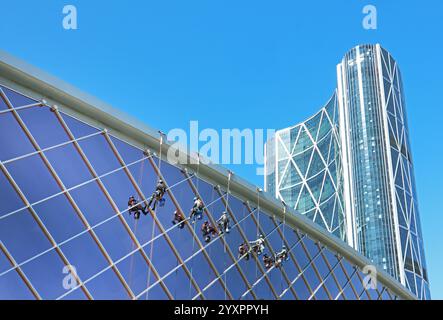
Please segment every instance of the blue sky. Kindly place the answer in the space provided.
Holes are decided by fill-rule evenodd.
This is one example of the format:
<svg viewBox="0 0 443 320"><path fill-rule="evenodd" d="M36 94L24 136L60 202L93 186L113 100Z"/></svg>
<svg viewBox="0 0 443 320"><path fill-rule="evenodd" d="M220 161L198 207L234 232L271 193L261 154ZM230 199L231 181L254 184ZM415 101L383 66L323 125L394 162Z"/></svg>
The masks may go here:
<svg viewBox="0 0 443 320"><path fill-rule="evenodd" d="M424 237L433 298L443 298L443 275L439 272L443 264L441 227L443 219L438 201L442 194L443 170L434 170L441 164L443 135L440 128L443 111L438 97L442 88L443 63L442 58L443 3L437 0L407 1L403 0L383 1L368 0L300 1L223 0L163 1L46 1L44 5L35 1L16 0L2 3L2 18L0 22L1 48L138 118L153 127L167 131L173 128L188 128L190 120L199 120L200 129L207 128L282 128L299 122L311 115L330 97L336 86L336 65L347 50L360 43L381 43L399 62L404 82ZM73 3L78 9L79 30L67 31L62 28L62 7ZM366 30L362 27L363 7L368 4L376 5L378 12L378 30ZM263 178L256 175L254 166L234 166L235 172L259 186Z"/></svg>

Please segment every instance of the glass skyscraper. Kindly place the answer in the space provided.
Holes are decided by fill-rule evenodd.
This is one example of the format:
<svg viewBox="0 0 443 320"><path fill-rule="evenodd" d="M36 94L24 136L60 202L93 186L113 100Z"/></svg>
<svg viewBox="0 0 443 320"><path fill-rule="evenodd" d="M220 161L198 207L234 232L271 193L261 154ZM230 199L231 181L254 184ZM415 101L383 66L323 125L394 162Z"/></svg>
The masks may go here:
<svg viewBox="0 0 443 320"><path fill-rule="evenodd" d="M343 200L343 172L340 148L340 138L338 128L338 100L335 92L326 105L316 114L304 122L292 127L277 131L274 137L266 144L266 167L265 182L266 190L285 201L287 205L319 224L342 240L346 241L346 220Z"/></svg>
<svg viewBox="0 0 443 320"><path fill-rule="evenodd" d="M368 282L367 266L372 263L367 258L316 224L225 169L205 162L189 161L192 155L180 154L187 162L180 165L167 160L167 153L178 151L160 133L117 111L108 105L0 51L0 299L224 299L228 300L281 299L321 300L326 299L417 299L414 295L381 268L376 268L376 278ZM344 184L335 180L335 167L342 167L335 151L329 151L324 169L318 164L314 169L304 168L313 179L319 176L330 180L320 192L320 198L324 195L326 203L337 203L343 209L343 199L334 195ZM321 112L315 141L333 140L334 148L340 148L337 132L337 95ZM164 181L166 189L164 206L148 209L136 220L129 210L147 205L160 177ZM298 141L304 141L303 154L315 150L319 156L325 152L322 148L312 148L307 140L314 130L308 124ZM201 199L203 219L191 224L189 217L196 197ZM262 234L265 250L260 256L251 250L241 254L239 247L252 248L252 244ZM285 248L287 257L279 264L264 265L264 253L272 258ZM225 211L230 221L230 232L220 233L216 222ZM344 233L345 224L342 209L332 227L338 235ZM216 228L208 240L202 230L204 220ZM186 220L174 224L175 213ZM135 197L135 205L128 206L128 198ZM325 208L320 214L329 219Z"/></svg>
<svg viewBox="0 0 443 320"><path fill-rule="evenodd" d="M296 210L327 229L369 258L372 262L396 278L420 299L430 298L419 216L407 122L404 95L400 71L396 62L388 52L379 45L360 45L349 51L337 67L338 83L336 91L328 104L315 116L294 127L278 131L272 141L268 142L266 150L267 174L265 180L266 189L276 197L286 201ZM323 138L329 134L320 135L325 117L330 138ZM331 190L325 193L333 199L330 206L320 190ZM308 136L307 143L300 138L299 131Z"/></svg>

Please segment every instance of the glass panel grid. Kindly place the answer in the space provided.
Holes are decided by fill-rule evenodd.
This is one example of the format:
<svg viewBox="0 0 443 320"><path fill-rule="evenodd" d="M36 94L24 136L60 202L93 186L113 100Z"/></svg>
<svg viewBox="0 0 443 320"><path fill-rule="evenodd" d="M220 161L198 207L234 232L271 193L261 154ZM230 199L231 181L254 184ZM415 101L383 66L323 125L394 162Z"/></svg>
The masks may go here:
<svg viewBox="0 0 443 320"><path fill-rule="evenodd" d="M15 123L19 137L28 143L29 149L16 150L0 162L2 191L4 185L10 189L11 206L0 205L0 226L11 227L11 222L29 212L29 225L34 225L41 238L40 248L36 241L27 247L3 245L3 240L14 243L6 230L0 235L1 253L9 263L0 264L0 284L19 280L24 286L21 290L17 289L17 297L61 299L128 299L195 299L216 298L220 299L257 298L298 298L305 296L300 290L308 291L307 298L331 298L326 281L331 274L331 268L320 247L305 236L285 230L287 226L257 209L253 209L227 192L223 192L193 174L189 175L142 150L114 137L105 130L93 127L58 110L14 93L10 94L17 107L6 101L2 90L0 116L11 115L7 123ZM231 234L216 237L206 244L202 243L195 229L186 220L184 229L180 230L177 225L167 226L173 210L183 211L183 206L191 195L205 198L205 215L214 225L220 211L225 208L232 220ZM254 235L244 226L249 226L266 236L266 248L273 255L282 243L289 249L289 260L278 270L265 270L257 257L247 264L235 258L235 241L249 241ZM158 178L166 176L170 185L167 191L165 206L157 209L156 214L151 210L137 222L129 215L126 201L130 194L138 195L140 204L146 204ZM32 174L23 174L23 168L36 168L35 163L41 163L41 183L45 184L47 193L39 194L30 187ZM72 263L77 266L76 287L63 291L60 287L64 276L63 267ZM43 285L40 267L48 265L52 275L51 285ZM43 128L33 120L50 122L54 137L45 136ZM197 244L192 250L180 249L180 237ZM302 252L308 262L301 268L294 252ZM308 280L314 276L320 284L312 288ZM60 161L66 157L70 162L70 166ZM79 174L70 176L69 168ZM325 113L319 121L329 119ZM251 266L255 266L256 273L251 274ZM91 259L88 263L83 260L85 256ZM60 228L64 223L71 228ZM186 196L178 195L184 189ZM1 139L1 146L8 145ZM297 240L288 243L291 237ZM19 163L27 164L16 168ZM241 278L245 287L240 286Z"/></svg>

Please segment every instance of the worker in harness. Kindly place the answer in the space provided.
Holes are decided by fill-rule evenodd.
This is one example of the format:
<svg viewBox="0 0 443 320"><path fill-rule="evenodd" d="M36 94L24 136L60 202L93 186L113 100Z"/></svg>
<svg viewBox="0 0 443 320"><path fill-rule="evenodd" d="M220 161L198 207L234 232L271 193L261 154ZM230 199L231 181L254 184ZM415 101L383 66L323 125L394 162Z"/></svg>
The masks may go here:
<svg viewBox="0 0 443 320"><path fill-rule="evenodd" d="M262 259L264 263L265 268L268 270L273 267L275 262L273 258L268 256L267 254L264 254Z"/></svg>
<svg viewBox="0 0 443 320"><path fill-rule="evenodd" d="M185 221L185 219L181 212L177 210L175 210L174 213L174 217L172 221L173 226L174 225L178 224L178 228L181 229L183 229L185 225L183 222Z"/></svg>
<svg viewBox="0 0 443 320"><path fill-rule="evenodd" d="M202 226L201 229L203 237L205 242L208 243L211 241L211 236L215 236L217 233L216 229L208 222L210 221L205 221Z"/></svg>
<svg viewBox="0 0 443 320"><path fill-rule="evenodd" d="M204 205L203 207L203 202L198 197L194 197L194 202L193 206L191 210L190 218L192 221L192 223L195 223L195 219L196 217L199 221L200 220L202 219L203 211Z"/></svg>
<svg viewBox="0 0 443 320"><path fill-rule="evenodd" d="M277 252L275 255L275 264L279 266L285 261L289 260L288 249L285 247L287 246L283 246L280 252Z"/></svg>
<svg viewBox="0 0 443 320"><path fill-rule="evenodd" d="M133 212L134 213L134 217L136 220L140 218L140 213L143 213L145 216L148 212L146 206L144 208L139 202L137 205L137 201L134 196L130 196L128 202L128 212L130 216Z"/></svg>
<svg viewBox="0 0 443 320"><path fill-rule="evenodd" d="M260 235L258 239L254 241L251 241L249 242L250 252L253 252L257 254L257 255L261 255L265 248L265 244L264 246L265 241L263 235Z"/></svg>
<svg viewBox="0 0 443 320"><path fill-rule="evenodd" d="M238 258L240 259L244 256L246 261L250 260L249 259L249 248L247 243L242 243L238 248Z"/></svg>
<svg viewBox="0 0 443 320"><path fill-rule="evenodd" d="M280 267L282 265L283 261L287 261L289 259L288 252L286 246L283 246L281 251L275 254L275 265L276 267Z"/></svg>
<svg viewBox="0 0 443 320"><path fill-rule="evenodd" d="M219 234L228 233L230 232L229 225L230 224L230 220L226 211L224 211L221 216L217 221L217 224L219 228Z"/></svg>
<svg viewBox="0 0 443 320"><path fill-rule="evenodd" d="M157 203L158 203L160 207L163 207L165 202L164 196L166 192L166 186L162 179L159 179L157 183L156 188L151 197L148 204L148 207L151 207L152 202L153 203L152 210L155 210Z"/></svg>

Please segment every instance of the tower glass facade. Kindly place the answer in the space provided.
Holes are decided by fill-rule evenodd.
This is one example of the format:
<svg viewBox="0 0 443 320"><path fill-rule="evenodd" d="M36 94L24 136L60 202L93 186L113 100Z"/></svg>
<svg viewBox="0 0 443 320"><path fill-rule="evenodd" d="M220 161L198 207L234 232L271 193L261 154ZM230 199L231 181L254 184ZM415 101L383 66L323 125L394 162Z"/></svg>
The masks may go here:
<svg viewBox="0 0 443 320"><path fill-rule="evenodd" d="M0 77L0 209L0 299L263 299L411 299L409 293L388 275L381 275L373 288L364 286L364 268L368 262L365 258L328 233L322 234L314 224L301 221L292 211L286 212L280 203L259 194L250 197L251 188L234 179L229 186L227 174L220 183L221 172L204 167L200 172L191 167L174 165L153 153L160 143L157 138L143 132L143 140L133 131L134 127L101 113L91 107L77 109L80 98L68 105L67 92L51 103L41 100L46 93L40 94L17 85ZM188 217L195 196L203 200L203 217L214 225L223 211L228 213L231 223L230 234L213 236L207 244L201 233L201 221L192 225L188 219L181 226L171 223L175 210ZM286 246L289 258L279 267L265 268L260 256L251 255L249 261L237 253L239 244L255 240L260 233L264 236L266 253L272 256ZM164 205L136 220L128 212L128 197L134 195L140 204L146 204L159 177L165 181L167 188ZM308 126L303 127L317 134L317 140L329 132L320 125L317 131ZM326 109L321 114L331 125L333 120ZM41 84L39 80L32 80L34 89ZM126 130L117 130L116 122ZM320 171L331 171L330 166Z"/></svg>
<svg viewBox="0 0 443 320"><path fill-rule="evenodd" d="M343 198L343 171L340 154L340 137L338 129L338 107L336 94L334 94L326 105L316 114L308 120L293 127L277 131L274 138L266 144L266 190L278 198L284 200L287 205L304 215L344 241L346 240L344 207Z"/></svg>
<svg viewBox="0 0 443 320"><path fill-rule="evenodd" d="M375 264L393 276L421 299L430 298L419 215L405 107L405 102L400 72L396 62L389 53L378 45L361 45L350 50L337 67L338 87L331 101L336 100L332 121L334 148L329 147L328 159L336 159L332 171L329 164L324 162L334 181L339 181L333 191L342 211L332 210L330 206L323 207L316 201L316 190L324 188L324 180L319 179L309 182L312 176L300 170L304 163L310 164L313 158L310 154L295 161L292 151L300 146L308 149L315 145L321 150L321 140L314 137L307 145L296 138L299 126L308 132L308 127L319 123L319 114L325 113L325 108L305 122L294 127L278 131L274 142L267 145L266 153L267 165L265 187L275 196L289 203L299 212L340 237L366 256ZM337 213L341 220L340 228L331 230L330 225ZM304 196L304 184L308 184L309 196ZM318 219L317 212L322 212L322 220ZM299 200L308 199L307 206L305 201Z"/></svg>

